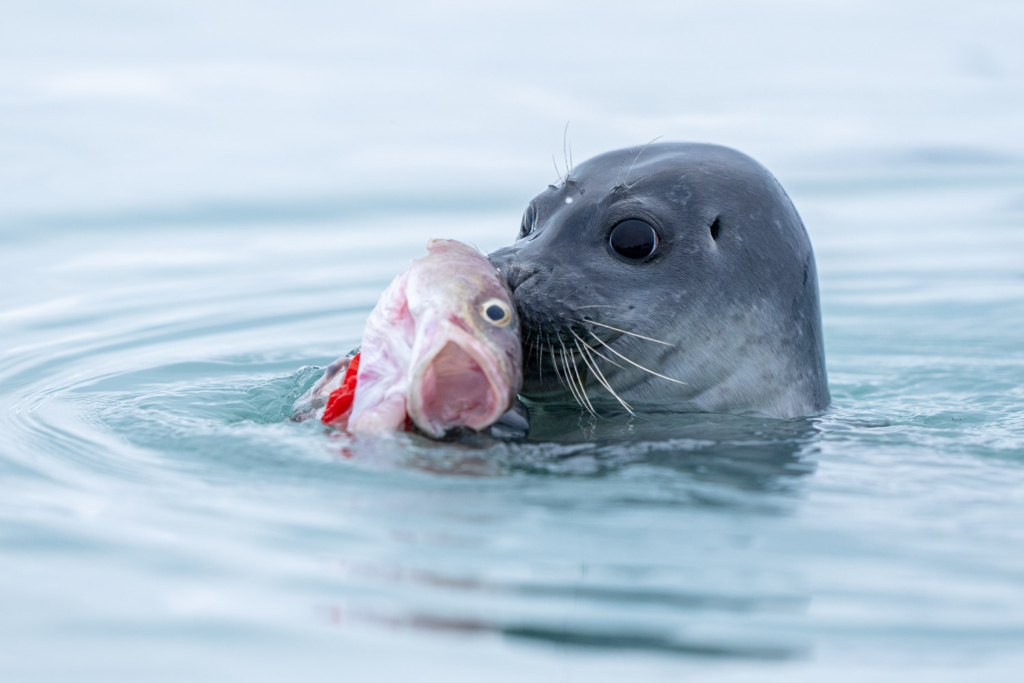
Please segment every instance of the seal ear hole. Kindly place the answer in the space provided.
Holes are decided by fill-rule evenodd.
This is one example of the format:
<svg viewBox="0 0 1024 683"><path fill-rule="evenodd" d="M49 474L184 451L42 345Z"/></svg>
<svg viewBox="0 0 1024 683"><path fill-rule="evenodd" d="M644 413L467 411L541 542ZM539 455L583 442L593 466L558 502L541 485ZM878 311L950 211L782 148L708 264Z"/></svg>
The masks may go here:
<svg viewBox="0 0 1024 683"><path fill-rule="evenodd" d="M710 233L713 240L716 241L718 240L720 229L720 224L719 219L717 216L710 226Z"/></svg>

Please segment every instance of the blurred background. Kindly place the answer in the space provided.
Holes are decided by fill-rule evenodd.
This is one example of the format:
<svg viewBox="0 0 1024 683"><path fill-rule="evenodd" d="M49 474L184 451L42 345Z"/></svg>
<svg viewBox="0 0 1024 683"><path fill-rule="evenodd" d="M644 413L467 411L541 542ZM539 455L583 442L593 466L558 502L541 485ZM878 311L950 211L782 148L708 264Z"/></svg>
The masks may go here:
<svg viewBox="0 0 1024 683"><path fill-rule="evenodd" d="M0 679L13 681L120 680L716 680L1016 680L1024 662L1024 10L1021 2L501 2L2 1L0 30ZM293 401L331 361L358 344L366 316L385 286L434 237L465 239L487 251L512 242L527 202L563 172L569 145L575 163L610 149L642 145L655 138L730 144L775 172L802 215L817 255L832 409L815 419L785 422L701 415L627 424L624 433L579 417L575 443L439 445L404 434L391 443L360 442L287 420Z"/></svg>
<svg viewBox="0 0 1024 683"><path fill-rule="evenodd" d="M1020 164L1023 62L1019 45L1022 12L1017 2L809 2L621 3L321 2L22 2L7 0L0 35L3 155L0 159L0 209L4 223L72 218L102 222L129 216L165 220L205 212L275 217L345 217L353 208L386 210L405 205L509 205L518 208L555 177L551 155L562 165L563 128L567 122L576 161L610 149L642 144L653 138L719 142L744 150L772 169L794 193L842 178L902 179L945 174L993 175Z"/></svg>

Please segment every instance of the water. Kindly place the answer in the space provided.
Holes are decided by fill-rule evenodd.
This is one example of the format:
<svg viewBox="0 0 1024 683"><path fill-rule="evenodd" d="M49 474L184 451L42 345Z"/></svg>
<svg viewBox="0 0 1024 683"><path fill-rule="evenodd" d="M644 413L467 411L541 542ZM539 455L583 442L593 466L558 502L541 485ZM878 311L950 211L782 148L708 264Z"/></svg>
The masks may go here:
<svg viewBox="0 0 1024 683"><path fill-rule="evenodd" d="M515 5L485 11L458 3L359 10L321 5L110 4L9 7L0 33L0 500L0 669L4 680L559 680L1013 680L1024 663L1024 164L1021 10L1013 3L716 5L712 8ZM357 441L285 420L291 402L327 363L356 344L375 297L433 235L460 238L491 250L512 240L525 202L552 180L567 118L576 159L661 136L735 144L767 164L787 187L807 225L817 254L833 407L823 417L787 422L702 415L592 421L574 414L538 415L534 444L436 444L413 436Z"/></svg>

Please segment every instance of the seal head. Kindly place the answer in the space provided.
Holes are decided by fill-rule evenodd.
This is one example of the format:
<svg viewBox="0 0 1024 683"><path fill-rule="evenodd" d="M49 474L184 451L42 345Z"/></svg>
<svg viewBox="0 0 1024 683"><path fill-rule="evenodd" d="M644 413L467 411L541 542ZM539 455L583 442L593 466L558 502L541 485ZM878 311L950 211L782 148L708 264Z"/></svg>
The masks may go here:
<svg viewBox="0 0 1024 683"><path fill-rule="evenodd" d="M751 157L722 146L687 143L665 143L605 153L582 164L563 181L537 196L527 208L516 244L492 253L489 258L507 279L521 319L525 366L523 397L533 401L576 400L586 408L602 396L619 401L630 411L636 403L672 404L676 409L753 414L781 418L811 415L826 409L829 401L824 356L815 262L809 238L797 211L776 179Z"/></svg>

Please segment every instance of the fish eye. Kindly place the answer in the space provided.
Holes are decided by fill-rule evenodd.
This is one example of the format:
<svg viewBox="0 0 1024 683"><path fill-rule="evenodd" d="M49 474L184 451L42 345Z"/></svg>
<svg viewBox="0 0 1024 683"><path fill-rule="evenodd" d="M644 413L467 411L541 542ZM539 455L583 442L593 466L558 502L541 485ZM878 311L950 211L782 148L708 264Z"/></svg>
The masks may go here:
<svg viewBox="0 0 1024 683"><path fill-rule="evenodd" d="M617 224L613 227L609 236L609 246L622 259L629 262L638 262L649 258L657 248L659 241L658 235L651 225L641 219L627 219Z"/></svg>
<svg viewBox="0 0 1024 683"><path fill-rule="evenodd" d="M511 311L508 305L503 301L496 299L490 299L481 304L480 309L480 314L491 324L497 326L506 326L511 320Z"/></svg>

